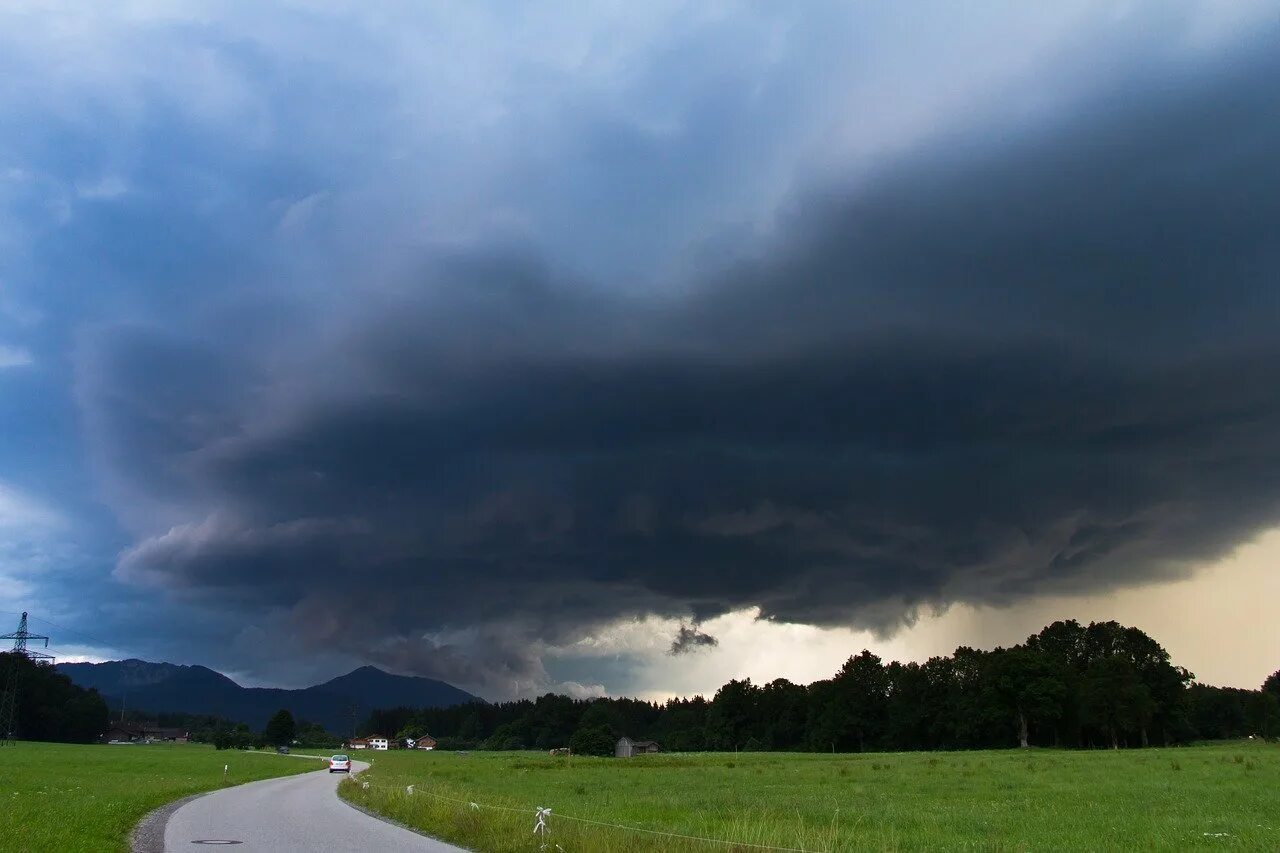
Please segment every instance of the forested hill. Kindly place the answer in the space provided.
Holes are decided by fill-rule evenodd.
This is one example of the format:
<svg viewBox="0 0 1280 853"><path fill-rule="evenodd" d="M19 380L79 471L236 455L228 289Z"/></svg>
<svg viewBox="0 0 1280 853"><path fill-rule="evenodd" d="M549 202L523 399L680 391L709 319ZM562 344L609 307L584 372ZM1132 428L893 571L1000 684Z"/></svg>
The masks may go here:
<svg viewBox="0 0 1280 853"><path fill-rule="evenodd" d="M276 710L289 709L296 717L320 724L331 733L350 732L352 705L360 715L375 707L410 705L421 707L439 707L483 701L473 695L439 680L394 675L367 665L330 681L303 689L245 688L218 672L202 666L184 666L131 659L94 664L88 663L59 664L57 668L80 686L96 688L106 699L115 713L122 707L155 714L178 712L214 715L261 729Z"/></svg>
<svg viewBox="0 0 1280 853"><path fill-rule="evenodd" d="M1195 685L1193 675L1170 660L1169 653L1143 631L1109 622L1086 625L1060 620L1013 648L984 651L961 647L953 655L916 663L888 663L866 650L848 660L833 677L805 686L778 679L760 686L748 680L729 681L711 698L674 699L662 704L630 699L575 700L551 694L529 701L435 709L389 709L374 713L364 724L370 731L428 731L446 747L494 749L572 747L579 752L610 752L617 736L658 740L665 750L794 750L829 751L953 749L1026 745L1073 747L1143 746L1252 735L1274 737L1280 733L1280 672L1270 677L1260 691Z"/></svg>

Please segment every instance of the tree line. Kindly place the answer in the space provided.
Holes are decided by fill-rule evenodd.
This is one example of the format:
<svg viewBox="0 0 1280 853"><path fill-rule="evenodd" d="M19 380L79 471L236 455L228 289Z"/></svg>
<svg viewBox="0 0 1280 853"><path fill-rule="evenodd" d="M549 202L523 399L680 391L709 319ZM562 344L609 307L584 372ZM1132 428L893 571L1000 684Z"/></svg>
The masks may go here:
<svg viewBox="0 0 1280 853"><path fill-rule="evenodd" d="M343 744L342 738L327 731L321 724L295 718L290 710L281 709L269 720L263 731L256 731L247 724L231 720L217 715L182 712L151 713L144 711L129 711L129 722L151 724L163 727L180 728L186 731L191 742L212 744L218 749L254 749L294 744L324 750L336 748Z"/></svg>
<svg viewBox="0 0 1280 853"><path fill-rule="evenodd" d="M711 697L678 698L659 703L627 698L574 699L550 693L534 699L447 707L375 709L364 722L364 731L400 737L435 736L441 749L546 749L567 746L580 753L609 755L618 736L657 740L664 750L894 751L1046 746L1078 748L1165 745L1208 739L1280 736L1280 671L1272 675L1259 691L1196 685L1193 674L1171 662L1168 652L1141 630L1111 622L1081 623L1071 620L1053 623L1017 646L986 651L965 647L922 663L885 662L867 650L849 658L833 677L802 686L780 678L759 686L748 679L729 681Z"/></svg>
<svg viewBox="0 0 1280 853"><path fill-rule="evenodd" d="M96 741L107 727L108 709L105 701L96 690L81 688L50 666L36 663L18 652L2 652L0 656L0 691L17 682L17 700L11 737L28 740L86 743Z"/></svg>

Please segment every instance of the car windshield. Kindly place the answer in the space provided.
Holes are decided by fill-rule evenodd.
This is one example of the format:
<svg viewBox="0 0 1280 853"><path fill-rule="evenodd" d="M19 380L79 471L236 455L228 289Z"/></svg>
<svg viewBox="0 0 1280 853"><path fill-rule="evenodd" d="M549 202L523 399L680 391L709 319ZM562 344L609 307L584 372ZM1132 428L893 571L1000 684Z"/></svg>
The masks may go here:
<svg viewBox="0 0 1280 853"><path fill-rule="evenodd" d="M347 761L348 757L345 755L334 755L331 760L336 761Z"/></svg>

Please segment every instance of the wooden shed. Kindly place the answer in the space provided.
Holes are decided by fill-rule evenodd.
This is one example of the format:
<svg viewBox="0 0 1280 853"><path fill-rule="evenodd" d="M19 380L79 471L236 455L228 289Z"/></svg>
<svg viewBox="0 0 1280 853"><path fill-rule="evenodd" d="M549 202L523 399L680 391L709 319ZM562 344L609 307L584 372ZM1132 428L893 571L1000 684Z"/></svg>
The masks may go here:
<svg viewBox="0 0 1280 853"><path fill-rule="evenodd" d="M640 740L634 741L624 736L619 739L615 746L615 757L624 758L642 754L657 753L661 751L658 742L649 740Z"/></svg>

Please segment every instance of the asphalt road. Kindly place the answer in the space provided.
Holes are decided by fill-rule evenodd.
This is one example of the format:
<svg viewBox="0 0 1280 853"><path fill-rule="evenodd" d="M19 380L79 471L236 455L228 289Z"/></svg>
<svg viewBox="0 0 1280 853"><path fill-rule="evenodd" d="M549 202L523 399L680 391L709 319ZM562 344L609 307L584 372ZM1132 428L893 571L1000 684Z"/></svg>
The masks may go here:
<svg viewBox="0 0 1280 853"><path fill-rule="evenodd" d="M242 852L285 853L289 851L341 851L458 853L463 849L437 841L369 816L339 800L336 791L337 783L346 776L322 771L250 783L207 794L184 804L170 815L163 831L163 849L172 853L192 853L217 847ZM356 771L367 769L367 763L352 762Z"/></svg>

